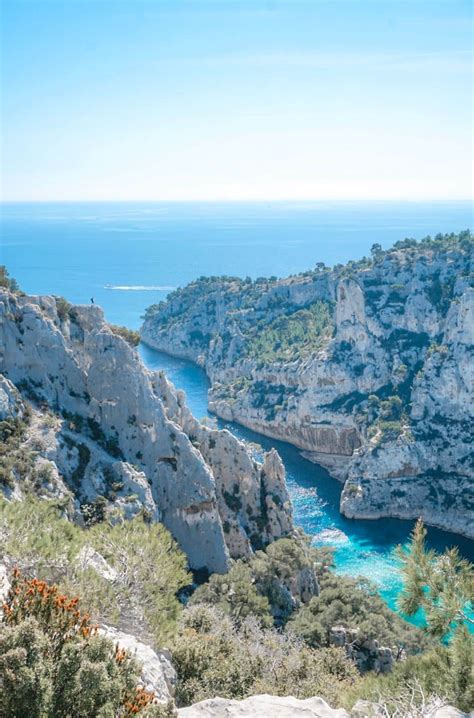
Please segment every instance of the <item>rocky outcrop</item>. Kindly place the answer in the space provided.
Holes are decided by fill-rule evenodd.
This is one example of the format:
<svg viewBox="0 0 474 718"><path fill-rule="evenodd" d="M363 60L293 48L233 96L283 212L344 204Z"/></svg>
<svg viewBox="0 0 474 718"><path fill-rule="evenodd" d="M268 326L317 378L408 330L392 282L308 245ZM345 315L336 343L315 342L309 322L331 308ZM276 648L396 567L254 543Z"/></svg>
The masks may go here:
<svg viewBox="0 0 474 718"><path fill-rule="evenodd" d="M258 695L240 701L220 698L213 698L178 710L178 718L269 718L331 718L385 718L388 714L386 707L381 706L365 701L358 701L349 713L343 709L332 709L322 698L297 699L293 697L279 697L267 695ZM405 718L419 718L424 715L428 718L471 718L473 714L466 714L451 706L443 706L440 700L422 710L415 709L405 714Z"/></svg>
<svg viewBox="0 0 474 718"><path fill-rule="evenodd" d="M35 464L35 491L54 493L67 491L73 500L71 509L77 521L114 512L130 517L142 511L150 520L161 520L183 548L192 567L225 573L231 557L248 556L254 548L292 532L291 506L285 487L283 466L273 452L261 464L251 456L245 445L227 432L215 431L198 423L186 408L184 398L162 375L146 370L134 349L105 323L101 309L95 306L70 306L63 300L43 296L31 297L0 291L0 412L12 418L21 413L24 399L31 401L30 416L22 424L18 440ZM22 478L13 470L17 495L22 495ZM36 464L38 460L44 464L39 479Z"/></svg>
<svg viewBox="0 0 474 718"><path fill-rule="evenodd" d="M18 391L14 385L3 376L0 374L0 421L11 419L22 419L25 413L25 406Z"/></svg>
<svg viewBox="0 0 474 718"><path fill-rule="evenodd" d="M140 641L133 635L122 632L113 627L104 625L100 629L100 633L109 639L118 647L125 650L137 660L141 668L141 686L148 691L153 692L160 703L168 703L174 696L177 677L171 662L171 656L167 650L156 651L151 647Z"/></svg>
<svg viewBox="0 0 474 718"><path fill-rule="evenodd" d="M394 662L394 656L391 648L380 646L376 639L362 639L357 629L348 629L343 626L335 626L330 630L329 637L330 645L338 647L344 648L348 657L357 665L358 670L362 673L372 670L378 673L388 673L392 671Z"/></svg>
<svg viewBox="0 0 474 718"><path fill-rule="evenodd" d="M299 699L292 697L279 697L267 695L258 695L240 701L236 700L217 698L209 699L185 708L178 709L179 718L267 718L271 716L275 718L350 718L350 714L344 710L331 709L326 702L319 698Z"/></svg>
<svg viewBox="0 0 474 718"><path fill-rule="evenodd" d="M233 278L201 279L171 294L167 301L149 309L141 332L143 341L160 350L194 361L204 367L212 383L208 407L223 419L235 421L268 436L290 442L344 483L340 510L350 518L376 518L391 516L407 519L422 516L427 523L474 538L474 470L471 447L474 418L474 290L472 280L473 243L469 234L458 237L451 235L423 242L404 241L388 252L374 251L374 258L331 270L321 269L283 280L249 282Z"/></svg>

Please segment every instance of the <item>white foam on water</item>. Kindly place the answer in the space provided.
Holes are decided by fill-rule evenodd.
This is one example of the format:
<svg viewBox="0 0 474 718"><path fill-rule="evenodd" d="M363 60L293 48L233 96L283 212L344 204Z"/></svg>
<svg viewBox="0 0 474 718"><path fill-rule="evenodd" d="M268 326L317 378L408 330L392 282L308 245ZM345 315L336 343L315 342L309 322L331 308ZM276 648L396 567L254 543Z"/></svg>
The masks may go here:
<svg viewBox="0 0 474 718"><path fill-rule="evenodd" d="M334 528L329 529L325 529L319 532L313 536L313 541L318 544L341 545L349 543L350 541L349 537L341 530Z"/></svg>
<svg viewBox="0 0 474 718"><path fill-rule="evenodd" d="M171 291L177 288L173 286L147 285L105 285L103 289L122 291Z"/></svg>

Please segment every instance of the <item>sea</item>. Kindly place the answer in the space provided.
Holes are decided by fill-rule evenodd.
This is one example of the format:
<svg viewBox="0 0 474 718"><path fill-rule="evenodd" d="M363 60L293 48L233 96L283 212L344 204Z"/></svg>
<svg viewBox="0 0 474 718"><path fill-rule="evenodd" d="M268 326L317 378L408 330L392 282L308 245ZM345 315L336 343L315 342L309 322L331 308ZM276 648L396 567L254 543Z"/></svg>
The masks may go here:
<svg viewBox="0 0 474 718"><path fill-rule="evenodd" d="M76 304L94 302L104 308L107 321L137 329L147 306L164 300L169 292L201 276L217 275L281 277L305 271L324 261L329 266L368 255L374 242L385 248L406 237L420 238L440 232L456 232L473 227L473 205L466 201L451 202L289 202L265 203L13 203L0 205L0 259L27 294L57 294ZM337 572L370 580L391 607L396 609L402 581L394 549L408 540L414 522L394 520L356 521L343 518L338 511L341 484L330 477L324 469L304 459L295 447L260 435L236 425L221 421L217 425L228 428L238 437L260 445L264 451L276 446L286 466L288 488L293 502L295 522L311 535L315 545L333 547ZM179 389L185 390L190 408L198 418L207 416L208 379L199 367L140 345L139 352L147 367L164 370ZM462 554L474 562L474 542L430 527L428 534L429 545L438 550L457 545Z"/></svg>

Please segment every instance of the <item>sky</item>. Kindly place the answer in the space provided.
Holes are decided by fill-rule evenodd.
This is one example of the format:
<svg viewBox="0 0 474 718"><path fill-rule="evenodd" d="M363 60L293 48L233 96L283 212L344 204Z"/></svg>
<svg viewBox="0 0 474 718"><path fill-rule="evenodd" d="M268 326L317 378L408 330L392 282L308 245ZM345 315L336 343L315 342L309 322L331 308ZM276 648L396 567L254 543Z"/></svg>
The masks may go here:
<svg viewBox="0 0 474 718"><path fill-rule="evenodd" d="M472 6L470 0L206 0L2 0L2 27L1 99L2 199L6 201L92 200L464 199L472 196Z"/></svg>

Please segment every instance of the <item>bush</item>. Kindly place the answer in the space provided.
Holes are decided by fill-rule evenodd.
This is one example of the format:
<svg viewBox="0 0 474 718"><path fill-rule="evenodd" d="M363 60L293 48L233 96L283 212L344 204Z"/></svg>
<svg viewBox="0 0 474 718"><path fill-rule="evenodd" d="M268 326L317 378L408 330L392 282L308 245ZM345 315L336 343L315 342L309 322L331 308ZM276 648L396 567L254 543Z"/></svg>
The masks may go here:
<svg viewBox="0 0 474 718"><path fill-rule="evenodd" d="M63 718L70 715L79 718L140 715L149 718L160 715L155 695L138 687L139 666L127 652L114 646L111 641L98 635L96 628L90 624L89 616L78 609L78 599L71 599L60 593L57 587L36 579L28 580L22 578L19 571L14 571L11 588L3 608L3 619L0 625L0 714L14 718Z"/></svg>
<svg viewBox="0 0 474 718"><path fill-rule="evenodd" d="M71 312L72 306L65 298L58 296L53 298L55 298L57 313L59 318L62 323L69 317Z"/></svg>
<svg viewBox="0 0 474 718"><path fill-rule="evenodd" d="M61 591L79 596L90 608L92 614L103 621L117 625L124 619L129 624L134 622L138 631L147 632L159 643L168 640L175 632L180 605L176 597L177 592L190 582L186 567L186 559L167 530L160 524L148 524L139 516L112 526L105 522L84 529L61 517L58 506L49 501L27 499L21 502L7 502L3 497L0 501L0 554L6 555L19 566L27 577L37 576L41 579L57 582ZM84 551L97 551L117 575L114 581L107 580L83 558Z"/></svg>
<svg viewBox="0 0 474 718"><path fill-rule="evenodd" d="M374 587L368 582L326 572L320 578L320 594L312 599L309 604L299 609L288 622L287 629L302 637L309 645L315 647L328 645L329 633L332 626L341 625L347 628L358 629L361 640L375 638L382 644L397 649L402 647L409 652L420 651L429 644L421 631L408 623L389 609Z"/></svg>
<svg viewBox="0 0 474 718"><path fill-rule="evenodd" d="M197 589L190 600L191 605L207 604L218 607L221 612L231 617L238 623L251 616L265 625L269 627L272 623L269 603L266 597L260 595L255 586L250 566L241 561L236 561L226 575L213 574L207 583Z"/></svg>
<svg viewBox="0 0 474 718"><path fill-rule="evenodd" d="M33 473L34 465L32 454L21 447L24 439L28 423L27 419L13 418L0 421L0 484L6 487L13 488L15 481L15 475L19 478L24 479Z"/></svg>
<svg viewBox="0 0 474 718"><path fill-rule="evenodd" d="M357 672L341 650L333 648L316 651L307 647L294 636L263 627L253 618L249 617L238 625L214 607L204 606L192 606L183 613L181 629L178 639L172 648L173 661L178 673L176 698L178 705L186 705L218 695L225 698L241 699L254 694L291 695L301 698L305 698L316 695L321 696L334 705L339 703L341 696L357 679Z"/></svg>
<svg viewBox="0 0 474 718"><path fill-rule="evenodd" d="M264 327L257 327L247 346L246 351L249 356L256 359L260 364L281 361L290 361L305 357L325 346L331 337L333 332L332 306L328 302L317 301L306 309L302 309L288 315L281 315Z"/></svg>
<svg viewBox="0 0 474 718"><path fill-rule="evenodd" d="M409 656L406 661L402 661L396 664L392 673L382 676L367 673L361 681L349 689L343 700L344 705L349 708L359 699L367 700L372 702L386 704L388 708L386 715L408 715L404 713L392 712L405 696L407 687L415 684L421 687L426 701L437 696L442 698L444 704L451 704L464 711L470 711L474 704L474 658L471 640L470 646L465 644L464 662L462 666L454 660L452 652L444 645L418 656ZM414 704L420 706L423 699L419 692L414 697Z"/></svg>
<svg viewBox="0 0 474 718"><path fill-rule="evenodd" d="M140 343L140 332L136 331L123 326L114 325L110 324L109 327L114 334L124 339L130 346L135 347Z"/></svg>
<svg viewBox="0 0 474 718"><path fill-rule="evenodd" d="M8 271L4 265L0 265L0 287L5 288L15 293L19 293L19 287L17 281L13 278L11 278Z"/></svg>
<svg viewBox="0 0 474 718"><path fill-rule="evenodd" d="M327 558L324 551L317 551L304 544L306 540L301 537L297 539L283 538L268 545L265 550L258 550L250 560L241 559L234 562L229 572L225 575L213 574L208 582L196 590L191 599L191 604L209 604L217 607L224 613L232 617L237 623L249 616L255 617L265 626L272 626L274 621L279 624L285 621L300 602L299 596L291 594L297 589L299 572L306 568L313 577L315 589L314 564L316 559L324 564Z"/></svg>

